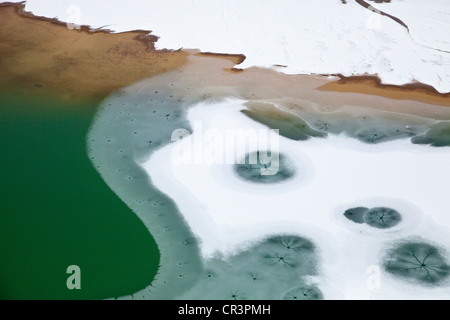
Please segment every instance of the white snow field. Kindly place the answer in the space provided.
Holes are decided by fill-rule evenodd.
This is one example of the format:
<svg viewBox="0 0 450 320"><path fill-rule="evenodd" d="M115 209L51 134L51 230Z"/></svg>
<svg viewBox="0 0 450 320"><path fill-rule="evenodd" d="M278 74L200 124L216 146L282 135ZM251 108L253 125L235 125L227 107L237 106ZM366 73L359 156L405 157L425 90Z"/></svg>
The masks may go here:
<svg viewBox="0 0 450 320"><path fill-rule="evenodd" d="M338 0L303 1L293 0L272 1L260 0L237 1L233 0L127 0L102 1L98 0L27 0L25 9L37 15L56 17L63 21L88 25L94 28L108 28L118 32L139 29L150 30L159 37L156 47L170 49L189 48L212 52L244 54L247 58L240 67L261 66L266 67L281 66L273 67L288 74L329 74L340 73L344 75L365 74L377 74L386 83L398 85L418 81L431 85L441 92L450 92L450 45L448 34L450 30L450 2L446 0L394 0L390 3L379 4L370 2L372 6L398 18L408 25L410 33L403 26L389 18L373 12L350 0L345 5Z"/></svg>
<svg viewBox="0 0 450 320"><path fill-rule="evenodd" d="M449 30L450 10L450 6L448 1L444 0L434 0L426 5L423 1L417 0L399 0L388 3L372 4L379 9L400 19L407 25L414 40L419 44L440 50L450 52L450 39L448 35Z"/></svg>

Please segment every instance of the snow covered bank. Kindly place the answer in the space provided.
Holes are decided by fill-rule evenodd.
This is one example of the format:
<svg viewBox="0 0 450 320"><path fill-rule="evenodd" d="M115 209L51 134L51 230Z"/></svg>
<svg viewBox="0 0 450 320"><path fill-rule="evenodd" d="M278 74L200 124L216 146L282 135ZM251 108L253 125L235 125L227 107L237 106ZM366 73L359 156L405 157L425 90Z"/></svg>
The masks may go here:
<svg viewBox="0 0 450 320"><path fill-rule="evenodd" d="M449 24L450 6L448 1L444 0L434 0L430 2L426 2L419 0L406 0L400 1L398 0L387 3L372 3L373 6L402 20L408 27L413 38L417 43L425 46L443 51L450 52L450 41L448 35L450 28Z"/></svg>
<svg viewBox="0 0 450 320"><path fill-rule="evenodd" d="M75 3L70 0L27 0L26 9L34 13L75 23L91 25L95 28L104 27L117 31L126 31L136 29L148 29L160 37L156 47L170 49L193 48L211 52L246 54L247 58L240 67L282 65L287 67L275 67L280 71L291 74L306 73L325 74L340 73L344 75L361 74L378 74L384 83L405 84L416 80L433 86L440 92L450 92L450 57L447 33L450 28L450 3L444 0L422 1L396 1L386 4L371 4L392 15L396 15L407 24L411 32L389 18L370 11L353 1L349 1L345 4L338 0L327 0L306 2L290 0L278 1L258 0L250 1L208 0L172 1L117 0L105 2L82 0Z"/></svg>

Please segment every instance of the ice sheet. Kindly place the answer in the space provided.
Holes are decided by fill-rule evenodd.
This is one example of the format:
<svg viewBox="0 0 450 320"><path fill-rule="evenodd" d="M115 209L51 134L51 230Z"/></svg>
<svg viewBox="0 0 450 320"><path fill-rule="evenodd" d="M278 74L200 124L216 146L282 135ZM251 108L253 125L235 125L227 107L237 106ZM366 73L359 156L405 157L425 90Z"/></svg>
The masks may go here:
<svg viewBox="0 0 450 320"><path fill-rule="evenodd" d="M295 141L280 137L280 151L295 163L296 175L293 180L273 185L260 185L240 179L233 173L232 164L176 164L172 161L177 144L190 144L191 140L185 139L164 147L151 156L143 165L156 187L175 200L194 234L199 237L201 251L205 260L220 254L229 258L251 247L253 243L275 234L292 234L310 239L319 247L321 272L317 278L326 298L340 297L359 298L416 298L443 297L440 290L414 289L414 297L388 275L380 271L383 287L374 289L367 285L368 271L382 269L380 256L386 251L387 243L393 243L397 240L413 237L436 240L440 244L448 245L447 233L450 227L449 203L446 195L450 176L450 149L414 145L407 139L401 139L374 146L343 136L330 135L327 139L316 138L306 141ZM202 132L193 132L192 140L201 141L199 136L212 129L219 130L225 135L229 129L265 128L240 113L244 102L237 100L229 100L221 103L211 104L199 104L188 111L188 118L191 124L202 121ZM345 210L359 206L392 208L401 214L403 220L391 229L380 229L354 223L344 217Z"/></svg>

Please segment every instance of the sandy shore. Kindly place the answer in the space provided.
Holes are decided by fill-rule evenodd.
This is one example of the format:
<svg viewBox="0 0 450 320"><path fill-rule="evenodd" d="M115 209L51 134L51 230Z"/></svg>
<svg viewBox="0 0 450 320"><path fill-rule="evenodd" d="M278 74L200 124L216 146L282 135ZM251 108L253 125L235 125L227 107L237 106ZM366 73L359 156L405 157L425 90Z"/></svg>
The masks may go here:
<svg viewBox="0 0 450 320"><path fill-rule="evenodd" d="M450 106L450 94L440 94L432 87L419 83L402 86L383 85L377 76L343 77L337 80L315 75L288 76L262 68L239 69L235 67L245 60L245 56L241 54L200 53L196 51L185 51L155 50L156 36L149 35L149 31L139 30L121 33L112 33L108 30L92 30L87 26L72 30L68 29L66 24L55 19L39 17L24 11L24 4L2 3L0 7L0 18L2 22L0 33L0 49L2 72L0 79L0 85L4 91L20 92L46 95L51 93L70 101L76 101L90 99L100 100L113 91L145 78L176 69L185 64L189 55L195 55L205 59L204 65L200 64L200 68L212 68L211 62L207 58L215 58L216 70L224 68L237 76L227 83L235 81L238 86L241 79L249 77L265 87L268 83L273 89L277 88L283 92L319 88L317 98L327 104L327 100L334 105L345 105L352 104L420 115L437 115L435 107L427 107L423 105L442 106ZM386 104L384 100L369 102L370 96L387 98L395 103ZM327 93L338 92L342 93L330 99ZM258 80L261 77L265 79L264 83Z"/></svg>
<svg viewBox="0 0 450 320"><path fill-rule="evenodd" d="M337 76L341 79L329 83L319 88L321 90L327 91L350 92L376 95L392 99L401 100L410 100L445 106L450 106L450 93L442 94L437 91L431 86L420 83L416 83L400 86L382 84L380 78L373 76L359 76L347 77L340 75Z"/></svg>
<svg viewBox="0 0 450 320"><path fill-rule="evenodd" d="M100 101L109 93L143 78L174 69L185 63L187 54L183 51L155 50L154 44L158 37L149 35L149 31L141 30L113 34L107 30L92 30L85 25L78 29L70 30L65 23L53 19L38 17L24 11L24 4L2 3L0 7L0 20L2 24L0 31L0 63L2 71L0 78L0 86L5 91L24 91L33 94L47 94L52 93L67 100L76 101L91 99Z"/></svg>

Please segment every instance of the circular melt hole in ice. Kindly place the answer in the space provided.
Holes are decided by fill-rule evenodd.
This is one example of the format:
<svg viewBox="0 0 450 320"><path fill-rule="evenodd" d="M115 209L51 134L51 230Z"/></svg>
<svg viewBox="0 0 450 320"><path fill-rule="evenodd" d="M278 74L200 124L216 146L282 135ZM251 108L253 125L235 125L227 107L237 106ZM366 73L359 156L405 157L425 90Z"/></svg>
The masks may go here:
<svg viewBox="0 0 450 320"><path fill-rule="evenodd" d="M444 251L433 245L423 242L408 242L400 244L387 252L384 264L386 271L393 275L402 279L426 285L430 285L434 286L439 285L448 280L450 275L450 266L448 261L443 254Z"/></svg>
<svg viewBox="0 0 450 320"><path fill-rule="evenodd" d="M380 207L376 208L373 208L365 212L363 216L364 222L371 226L376 228L383 229L390 228L398 224L401 220L401 216L396 210L384 207Z"/></svg>
<svg viewBox="0 0 450 320"><path fill-rule="evenodd" d="M393 209L385 207L376 207L371 209L364 207L358 207L349 209L344 212L344 216L348 219L356 223L361 224L365 223L370 226L375 228L382 229L387 229L395 226L401 222L402 218L399 212Z"/></svg>
<svg viewBox="0 0 450 320"><path fill-rule="evenodd" d="M291 179L295 174L294 168L285 155L274 152L270 153L263 151L258 151L246 154L245 158L238 163L234 165L234 172L241 178L248 182L268 184L279 183Z"/></svg>
<svg viewBox="0 0 450 320"><path fill-rule="evenodd" d="M283 294L282 299L283 300L321 300L323 299L323 295L321 291L316 287L312 286L299 286L294 288L293 288Z"/></svg>

